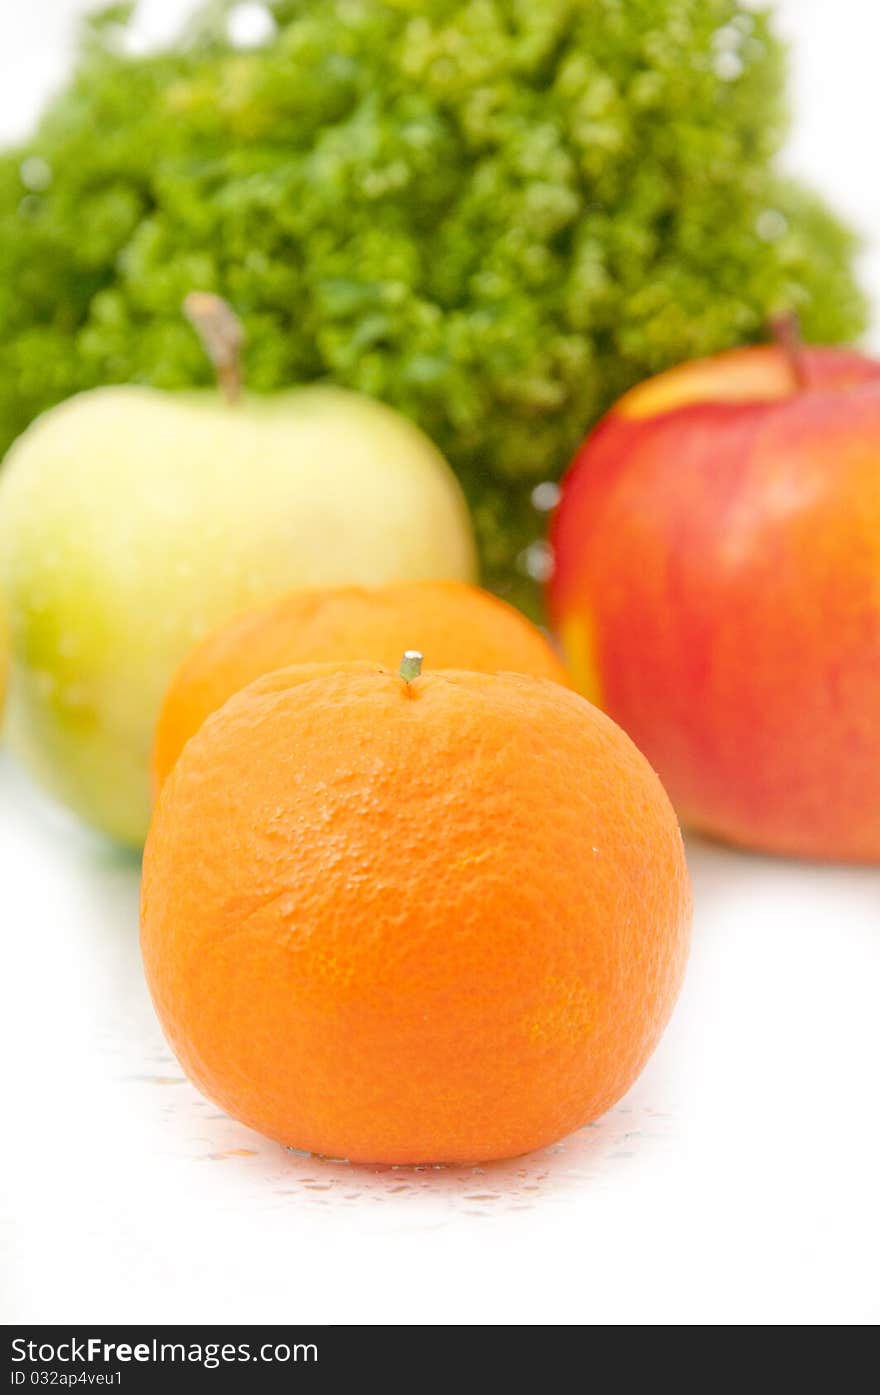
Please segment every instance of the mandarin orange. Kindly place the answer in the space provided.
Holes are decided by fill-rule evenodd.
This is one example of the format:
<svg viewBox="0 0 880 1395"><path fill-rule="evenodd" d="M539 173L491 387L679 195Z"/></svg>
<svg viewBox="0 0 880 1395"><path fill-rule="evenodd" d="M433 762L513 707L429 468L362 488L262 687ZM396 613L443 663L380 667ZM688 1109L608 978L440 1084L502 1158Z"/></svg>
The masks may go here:
<svg viewBox="0 0 880 1395"><path fill-rule="evenodd" d="M409 680L368 663L278 670L247 686L210 718L187 745L161 794L145 851L141 946L152 998L169 1040L191 1080L231 1115L287 1146L362 1162L411 1163L485 1160L518 1155L556 1140L601 1114L628 1089L653 1049L676 1000L686 959L690 913L689 885L678 823L658 779L626 734L583 698L558 684L523 676L431 671Z"/></svg>
<svg viewBox="0 0 880 1395"><path fill-rule="evenodd" d="M165 697L156 732L153 761L154 790L160 788L182 749L204 720L233 694L264 673L299 663L364 659L394 667L406 645L417 644L432 669L455 668L486 672L512 671L569 683L563 664L541 632L518 611L482 589L455 581L415 581L368 588L352 587L295 590L271 604L244 613L200 643L180 667Z"/></svg>

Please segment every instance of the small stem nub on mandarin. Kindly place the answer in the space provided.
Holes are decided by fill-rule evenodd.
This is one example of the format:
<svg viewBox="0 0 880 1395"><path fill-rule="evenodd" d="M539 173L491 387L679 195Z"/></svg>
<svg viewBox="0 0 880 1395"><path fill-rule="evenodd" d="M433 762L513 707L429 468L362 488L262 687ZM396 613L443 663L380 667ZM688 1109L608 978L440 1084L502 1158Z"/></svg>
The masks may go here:
<svg viewBox="0 0 880 1395"><path fill-rule="evenodd" d="M228 403L235 404L241 395L242 381L241 351L244 340L244 332L240 321L226 301L216 295L206 292L192 292L186 296L183 306L184 313L194 328L216 373L218 384Z"/></svg>
<svg viewBox="0 0 880 1395"><path fill-rule="evenodd" d="M809 378L799 318L796 312L789 311L773 316L769 322L769 327L776 344L786 358L795 390L801 390L809 386Z"/></svg>
<svg viewBox="0 0 880 1395"><path fill-rule="evenodd" d="M399 671L400 677L408 684L420 676L422 670L423 656L421 652L414 650L408 650L404 652Z"/></svg>

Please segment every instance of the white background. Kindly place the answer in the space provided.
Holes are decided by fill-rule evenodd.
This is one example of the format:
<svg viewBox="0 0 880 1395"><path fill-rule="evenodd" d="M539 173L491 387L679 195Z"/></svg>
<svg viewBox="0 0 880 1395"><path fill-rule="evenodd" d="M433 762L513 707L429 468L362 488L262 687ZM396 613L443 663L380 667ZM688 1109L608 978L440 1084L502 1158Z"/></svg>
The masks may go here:
<svg viewBox="0 0 880 1395"><path fill-rule="evenodd" d="M693 959L682 1001L661 1047L631 1095L599 1123L544 1154L480 1170L357 1169L285 1153L219 1114L188 1085L165 1047L143 988L137 950L137 866L53 810L5 758L0 758L0 875L4 912L0 1010L7 1066L0 1313L2 1321L234 1321L582 1323L865 1323L880 1320L880 872L788 865L689 840L696 909ZM880 306L880 186L875 167L880 9L872 0L787 0L779 14L794 41L795 129L786 162L824 188L865 234L864 276ZM0 25L0 139L19 135L64 67L72 0L32 0L26 8L4 4ZM175 0L144 4L146 27L158 34L185 8Z"/></svg>

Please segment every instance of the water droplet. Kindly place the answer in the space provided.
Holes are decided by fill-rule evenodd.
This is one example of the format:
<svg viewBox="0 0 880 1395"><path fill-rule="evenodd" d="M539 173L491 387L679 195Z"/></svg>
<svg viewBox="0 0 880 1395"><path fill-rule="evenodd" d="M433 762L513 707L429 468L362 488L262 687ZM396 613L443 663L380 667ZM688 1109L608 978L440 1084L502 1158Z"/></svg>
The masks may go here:
<svg viewBox="0 0 880 1395"><path fill-rule="evenodd" d="M38 156L30 156L23 160L19 169L20 180L24 187L32 191L40 192L48 188L52 179L52 173L50 165L42 158Z"/></svg>
<svg viewBox="0 0 880 1395"><path fill-rule="evenodd" d="M737 53L731 50L723 50L716 55L713 65L716 75L723 81L733 81L740 77L744 69L742 60Z"/></svg>
<svg viewBox="0 0 880 1395"><path fill-rule="evenodd" d="M784 214L774 209L765 209L757 217L755 223L755 230L757 235L762 241L771 242L779 240L786 232L788 228L788 222Z"/></svg>
<svg viewBox="0 0 880 1395"><path fill-rule="evenodd" d="M546 582L552 577L554 569L554 557L552 547L545 541L536 541L524 550L517 559L517 566L520 571L528 576L533 580L540 583Z"/></svg>
<svg viewBox="0 0 880 1395"><path fill-rule="evenodd" d="M559 501L561 491L559 485L552 481L544 481L535 486L531 494L531 501L534 508L540 512L549 512L556 508Z"/></svg>
<svg viewBox="0 0 880 1395"><path fill-rule="evenodd" d="M737 49L741 41L742 34L739 28L732 25L725 25L717 30L714 34L712 40L713 47L720 51Z"/></svg>

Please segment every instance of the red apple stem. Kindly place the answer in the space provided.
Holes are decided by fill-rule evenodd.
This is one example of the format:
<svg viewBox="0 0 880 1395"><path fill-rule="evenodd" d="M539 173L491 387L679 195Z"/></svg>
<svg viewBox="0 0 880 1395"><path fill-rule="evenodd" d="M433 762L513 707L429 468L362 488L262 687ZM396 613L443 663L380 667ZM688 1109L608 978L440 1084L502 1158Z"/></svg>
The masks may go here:
<svg viewBox="0 0 880 1395"><path fill-rule="evenodd" d="M205 351L214 368L219 386L228 403L233 406L241 396L243 380L241 357L244 335L242 324L226 301L216 295L206 292L192 292L186 296L183 306L184 313L197 333Z"/></svg>
<svg viewBox="0 0 880 1395"><path fill-rule="evenodd" d="M790 311L776 315L770 319L769 326L777 346L785 356L791 375L795 390L799 391L809 387L809 378L799 318L796 312Z"/></svg>

